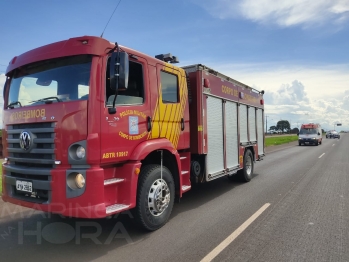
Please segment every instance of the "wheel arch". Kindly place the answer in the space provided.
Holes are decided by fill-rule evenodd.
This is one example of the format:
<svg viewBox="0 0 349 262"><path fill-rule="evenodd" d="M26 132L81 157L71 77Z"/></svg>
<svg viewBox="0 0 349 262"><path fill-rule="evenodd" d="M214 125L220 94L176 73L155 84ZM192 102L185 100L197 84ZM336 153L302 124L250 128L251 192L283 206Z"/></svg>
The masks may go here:
<svg viewBox="0 0 349 262"><path fill-rule="evenodd" d="M161 165L161 150L163 153L163 165L167 167L170 171L173 177L175 183L175 187L176 193L181 195L181 190L182 183L180 174L181 172L181 166L180 157L177 151L169 140L162 138L164 139L158 139L154 140L146 141L137 146L131 155L130 159L132 160L141 161L142 165L141 168L146 165L152 164L156 164Z"/></svg>
<svg viewBox="0 0 349 262"><path fill-rule="evenodd" d="M244 156L247 150L249 150L251 151L253 157L253 161L257 160L256 159L256 157L255 152L256 154L254 147L255 146L247 146L249 147L245 147L244 152Z"/></svg>

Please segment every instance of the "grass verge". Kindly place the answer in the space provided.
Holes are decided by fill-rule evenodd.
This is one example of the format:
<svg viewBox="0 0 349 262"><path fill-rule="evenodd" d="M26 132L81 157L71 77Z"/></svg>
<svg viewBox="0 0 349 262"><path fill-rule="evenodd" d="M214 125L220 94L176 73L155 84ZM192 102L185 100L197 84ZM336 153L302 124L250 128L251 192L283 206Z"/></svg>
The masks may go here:
<svg viewBox="0 0 349 262"><path fill-rule="evenodd" d="M294 135L290 135L290 136L271 137L266 137L265 142L266 147L275 145L279 145L292 142L298 140L298 136Z"/></svg>

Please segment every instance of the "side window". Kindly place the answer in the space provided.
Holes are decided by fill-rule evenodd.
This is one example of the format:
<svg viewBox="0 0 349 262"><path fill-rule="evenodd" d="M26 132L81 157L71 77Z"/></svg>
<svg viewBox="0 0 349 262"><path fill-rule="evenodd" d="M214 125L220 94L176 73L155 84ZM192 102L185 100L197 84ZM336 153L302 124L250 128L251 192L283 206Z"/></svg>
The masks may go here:
<svg viewBox="0 0 349 262"><path fill-rule="evenodd" d="M142 104L144 101L144 93L143 70L143 66L139 63L131 61L129 63L129 72L128 89L119 89L117 98L116 99L116 104L119 105ZM110 88L109 75L109 67L107 65L106 80L106 102L107 106L112 106L115 95L115 91ZM109 65L109 59L107 64Z"/></svg>
<svg viewBox="0 0 349 262"><path fill-rule="evenodd" d="M178 95L178 80L177 76L163 71L161 71L161 83L162 95L162 99L163 103L177 103L179 102Z"/></svg>

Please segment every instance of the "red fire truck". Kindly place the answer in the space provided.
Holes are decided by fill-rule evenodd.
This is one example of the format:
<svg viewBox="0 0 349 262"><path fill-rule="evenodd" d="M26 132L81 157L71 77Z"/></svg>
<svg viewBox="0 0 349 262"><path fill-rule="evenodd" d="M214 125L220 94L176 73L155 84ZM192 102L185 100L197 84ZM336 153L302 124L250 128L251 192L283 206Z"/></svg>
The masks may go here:
<svg viewBox="0 0 349 262"><path fill-rule="evenodd" d="M255 161L261 160L264 155L264 141L263 122L264 108L263 91L258 91L212 69L200 64L180 68L173 65L178 60L170 54L152 57L98 37L84 36L42 46L13 58L10 62L6 72L7 79L4 88L3 139L5 161L3 165L3 200L15 204L71 217L102 218L131 209L138 223L147 230L156 230L168 221L175 200L191 189L192 183L208 182L223 176L231 177L236 174L246 181L251 181Z"/></svg>

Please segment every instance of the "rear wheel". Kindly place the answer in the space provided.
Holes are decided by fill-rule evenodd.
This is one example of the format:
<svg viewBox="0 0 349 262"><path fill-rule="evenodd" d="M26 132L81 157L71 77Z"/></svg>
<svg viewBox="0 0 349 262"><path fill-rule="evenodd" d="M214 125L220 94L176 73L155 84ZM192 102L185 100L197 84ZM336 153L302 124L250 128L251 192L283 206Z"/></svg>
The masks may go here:
<svg viewBox="0 0 349 262"><path fill-rule="evenodd" d="M165 167L163 167L162 176L161 180L161 169L160 165L152 165L154 164L143 167L138 181L137 200L137 205L133 211L139 226L149 231L153 231L158 229L164 225L169 219L174 204L175 192L175 187L173 178L171 172Z"/></svg>
<svg viewBox="0 0 349 262"><path fill-rule="evenodd" d="M238 175L242 181L247 182L249 182L252 178L254 167L253 157L252 153L248 148L245 152L243 162L243 169L238 171Z"/></svg>

